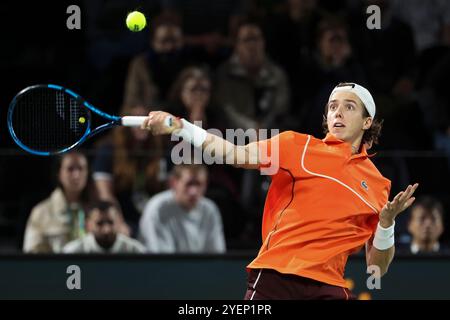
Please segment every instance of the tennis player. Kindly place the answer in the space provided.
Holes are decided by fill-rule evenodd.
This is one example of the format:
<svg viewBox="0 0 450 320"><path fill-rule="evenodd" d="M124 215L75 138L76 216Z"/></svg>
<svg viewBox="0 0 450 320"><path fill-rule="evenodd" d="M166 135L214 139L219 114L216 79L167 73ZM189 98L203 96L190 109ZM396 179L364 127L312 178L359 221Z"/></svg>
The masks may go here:
<svg viewBox="0 0 450 320"><path fill-rule="evenodd" d="M369 91L360 85L352 83L340 83L331 93L325 110L324 123L327 133L325 139L319 139L306 134L288 131L266 140L251 143L244 146L237 146L194 125L183 119L179 119L165 112L151 112L142 127L157 135L174 133L197 147L210 150L220 157L232 159L235 166L247 169L263 169L277 161L279 169L273 174L264 209L262 229L263 243L257 256L248 266L248 281L245 299L355 299L349 290L343 277L348 255L358 251L365 245L367 266L377 266L379 277L386 273L394 255L394 229L396 216L409 207L415 199L413 195L419 184L410 185L389 202L390 181L382 176L370 159L366 149L378 140L382 124L376 118L376 105ZM172 127L167 127L167 117L173 121Z"/></svg>

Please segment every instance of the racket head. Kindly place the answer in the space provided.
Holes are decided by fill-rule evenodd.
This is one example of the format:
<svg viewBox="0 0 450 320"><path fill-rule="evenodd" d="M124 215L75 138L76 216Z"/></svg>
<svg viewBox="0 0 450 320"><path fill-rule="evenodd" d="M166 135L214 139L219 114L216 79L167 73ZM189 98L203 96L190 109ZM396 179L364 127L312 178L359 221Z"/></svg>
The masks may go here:
<svg viewBox="0 0 450 320"><path fill-rule="evenodd" d="M9 106L7 119L9 131L16 144L24 150L34 155L47 156L63 153L73 149L87 139L91 131L91 114L90 109L86 107L83 99L78 95L68 89L55 85L41 84L43 85L34 85L26 88L21 91L14 97Z"/></svg>

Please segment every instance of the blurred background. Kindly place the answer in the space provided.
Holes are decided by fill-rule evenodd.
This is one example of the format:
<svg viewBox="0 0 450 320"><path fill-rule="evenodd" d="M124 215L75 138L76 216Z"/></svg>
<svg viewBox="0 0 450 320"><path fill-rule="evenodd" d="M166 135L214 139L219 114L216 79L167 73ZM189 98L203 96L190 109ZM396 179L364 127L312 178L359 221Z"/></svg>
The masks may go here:
<svg viewBox="0 0 450 320"><path fill-rule="evenodd" d="M145 115L152 110L164 110L193 121L202 121L203 128L244 128L293 130L323 138L322 117L329 93L338 82L356 82L370 89L377 104L377 117L385 120L381 140L370 151L377 154L372 159L382 174L392 181L391 197L411 183L420 182L417 204L397 219L397 252L401 255L447 262L449 233L450 177L450 1L442 0L181 0L39 1L26 4L7 0L0 3L0 72L2 79L0 99L0 254L7 255L26 253L88 253L221 254L238 254L245 261L255 255L261 243L260 227L265 196L270 182L267 177L226 166L174 166L169 158L174 143L167 138L155 138L137 130L118 128L100 135L84 144L82 149L62 157L36 157L22 152L11 139L6 124L7 107L16 93L26 86L38 83L58 84L72 89L94 105L110 114ZM148 26L142 32L132 33L124 25L127 13L138 9L146 15ZM81 8L81 30L69 30L66 26L68 6L74 4ZM381 28L372 30L367 27L368 5L380 6ZM185 219L183 211L197 213L193 219Z"/></svg>

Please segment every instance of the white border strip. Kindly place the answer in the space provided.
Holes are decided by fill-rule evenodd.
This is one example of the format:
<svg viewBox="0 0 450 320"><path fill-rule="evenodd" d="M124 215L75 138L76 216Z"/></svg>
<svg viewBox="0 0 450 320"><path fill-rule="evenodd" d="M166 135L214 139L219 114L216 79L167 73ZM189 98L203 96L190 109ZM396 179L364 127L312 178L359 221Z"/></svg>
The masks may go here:
<svg viewBox="0 0 450 320"><path fill-rule="evenodd" d="M303 170L311 175L320 177L334 181L338 183L346 188L356 195L359 198L368 206L374 211L378 214L378 210L374 207L359 194L349 186L335 178L329 176L316 173L309 171L304 165L304 160L305 156L311 137L309 134L306 142L302 156L301 163Z"/></svg>
<svg viewBox="0 0 450 320"><path fill-rule="evenodd" d="M256 286L259 280L262 273L262 270L264 269L260 269L260 270L254 284L252 288L253 288L254 292L253 291L251 298L250 296L250 300L253 300L254 296L256 292Z"/></svg>

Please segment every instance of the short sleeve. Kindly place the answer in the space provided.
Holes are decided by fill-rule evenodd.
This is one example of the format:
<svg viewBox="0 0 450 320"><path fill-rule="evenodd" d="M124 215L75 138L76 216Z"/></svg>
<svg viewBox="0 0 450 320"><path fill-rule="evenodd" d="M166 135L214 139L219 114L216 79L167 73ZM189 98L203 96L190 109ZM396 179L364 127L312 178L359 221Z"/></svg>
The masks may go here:
<svg viewBox="0 0 450 320"><path fill-rule="evenodd" d="M270 175L275 175L278 171L279 168L289 168L291 165L292 154L300 150L301 145L304 145L307 135L302 134L291 131L286 131L269 139L263 140L257 142L258 148L258 157L260 165L259 167L261 174Z"/></svg>

